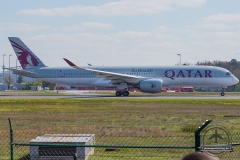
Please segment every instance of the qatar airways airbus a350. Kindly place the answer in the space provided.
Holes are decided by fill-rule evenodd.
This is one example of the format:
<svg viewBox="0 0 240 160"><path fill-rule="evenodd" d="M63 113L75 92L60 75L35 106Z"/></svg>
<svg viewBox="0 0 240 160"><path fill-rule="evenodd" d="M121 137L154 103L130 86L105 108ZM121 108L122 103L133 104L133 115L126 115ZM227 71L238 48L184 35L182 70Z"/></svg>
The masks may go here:
<svg viewBox="0 0 240 160"><path fill-rule="evenodd" d="M149 67L142 66L120 67L107 67L103 66L99 67L92 66L82 67L76 65L67 59L63 59L70 65L66 67L47 67L18 37L9 37L10 42L22 67L22 70L7 68L13 71L13 73L50 82L78 87L83 86L111 87L116 88L116 96L128 96L129 94L128 88L139 88L141 92L152 93L160 93L163 86L183 86L206 87L217 87L222 88L221 95L225 96L224 89L228 86L238 84L239 80L227 70L219 67L207 66L147 66Z"/></svg>

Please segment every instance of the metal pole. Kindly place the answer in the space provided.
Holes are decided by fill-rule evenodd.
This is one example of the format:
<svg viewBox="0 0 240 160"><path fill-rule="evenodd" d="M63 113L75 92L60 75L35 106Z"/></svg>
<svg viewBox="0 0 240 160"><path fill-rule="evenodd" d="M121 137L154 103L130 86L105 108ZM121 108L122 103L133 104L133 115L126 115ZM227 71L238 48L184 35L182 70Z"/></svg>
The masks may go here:
<svg viewBox="0 0 240 160"><path fill-rule="evenodd" d="M211 123L212 120L206 120L205 124L204 122L202 126L198 126L200 127L195 131L195 150L196 152L201 150L199 149L201 148L199 148L201 144L201 134L200 134L203 129L206 128L209 123Z"/></svg>
<svg viewBox="0 0 240 160"><path fill-rule="evenodd" d="M9 72L9 86L8 90L10 90L10 69ZM9 57L9 69L10 67L10 56L12 56L12 54L10 54Z"/></svg>
<svg viewBox="0 0 240 160"><path fill-rule="evenodd" d="M17 69L17 60L19 59L16 59L16 71ZM16 79L15 82L17 82L17 74L14 75L16 75Z"/></svg>
<svg viewBox="0 0 240 160"><path fill-rule="evenodd" d="M180 67L181 65L181 53L180 55Z"/></svg>
<svg viewBox="0 0 240 160"><path fill-rule="evenodd" d="M179 65L181 66L181 54L176 54L178 55L180 59L178 60L180 61Z"/></svg>
<svg viewBox="0 0 240 160"><path fill-rule="evenodd" d="M2 80L3 78L2 82L4 85L4 67L5 69L4 62L4 56L6 56L6 54L3 54L3 76Z"/></svg>
<svg viewBox="0 0 240 160"><path fill-rule="evenodd" d="M11 120L12 119L8 118L10 130L10 159L13 160L14 160L14 140L13 135L14 137L13 129L11 124Z"/></svg>
<svg viewBox="0 0 240 160"><path fill-rule="evenodd" d="M74 160L77 160L77 157L74 153L74 158L73 156Z"/></svg>

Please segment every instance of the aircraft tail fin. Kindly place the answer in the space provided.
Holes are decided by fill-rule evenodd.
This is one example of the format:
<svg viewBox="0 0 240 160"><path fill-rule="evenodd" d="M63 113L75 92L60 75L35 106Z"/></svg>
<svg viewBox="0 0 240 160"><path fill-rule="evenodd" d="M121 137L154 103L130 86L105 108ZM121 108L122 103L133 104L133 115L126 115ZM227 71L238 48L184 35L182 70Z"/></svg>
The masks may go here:
<svg viewBox="0 0 240 160"><path fill-rule="evenodd" d="M36 68L38 68L45 67L45 66L41 60L23 43L19 38L15 37L8 37L10 42L21 65L23 69Z"/></svg>

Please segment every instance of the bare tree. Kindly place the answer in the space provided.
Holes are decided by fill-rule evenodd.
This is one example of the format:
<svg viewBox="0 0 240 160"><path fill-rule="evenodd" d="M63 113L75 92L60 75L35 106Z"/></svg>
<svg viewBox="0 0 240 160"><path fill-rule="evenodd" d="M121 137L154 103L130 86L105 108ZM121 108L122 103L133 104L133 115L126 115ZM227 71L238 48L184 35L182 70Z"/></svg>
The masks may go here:
<svg viewBox="0 0 240 160"><path fill-rule="evenodd" d="M8 86L8 91L10 89L10 85L13 83L13 79L11 75L8 75L4 77L4 80L5 82Z"/></svg>

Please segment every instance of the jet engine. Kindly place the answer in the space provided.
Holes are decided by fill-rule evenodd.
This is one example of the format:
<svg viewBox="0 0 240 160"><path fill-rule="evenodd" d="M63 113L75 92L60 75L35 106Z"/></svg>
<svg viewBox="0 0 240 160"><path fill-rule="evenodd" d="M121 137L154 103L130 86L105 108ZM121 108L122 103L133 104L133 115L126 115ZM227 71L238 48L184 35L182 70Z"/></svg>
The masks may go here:
<svg viewBox="0 0 240 160"><path fill-rule="evenodd" d="M140 90L141 92L152 93L160 93L162 90L162 80L160 79L148 79L146 80L140 81L139 88L140 86Z"/></svg>

